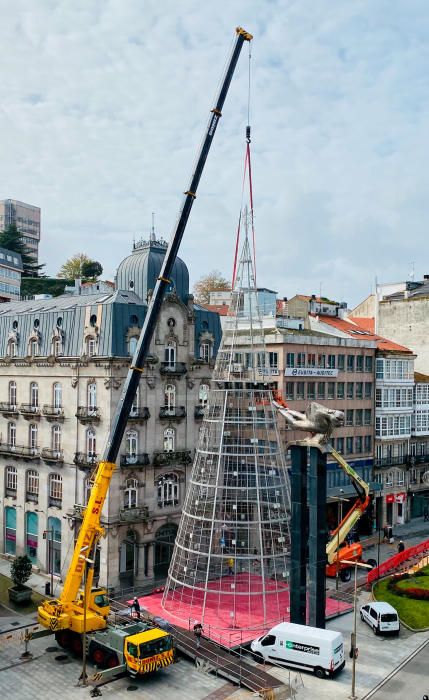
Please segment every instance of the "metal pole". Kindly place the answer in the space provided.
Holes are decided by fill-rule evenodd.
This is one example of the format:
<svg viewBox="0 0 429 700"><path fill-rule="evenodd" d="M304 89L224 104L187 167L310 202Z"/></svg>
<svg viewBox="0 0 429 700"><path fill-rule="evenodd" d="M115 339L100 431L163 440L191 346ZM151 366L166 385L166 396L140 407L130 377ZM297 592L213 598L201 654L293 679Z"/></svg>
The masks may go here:
<svg viewBox="0 0 429 700"><path fill-rule="evenodd" d="M342 521L342 499L340 499L339 502L339 514L340 512L339 519L337 537L337 555L336 578L336 590L338 590L339 586L339 578L340 562L339 558L340 546L340 525Z"/></svg>
<svg viewBox="0 0 429 700"><path fill-rule="evenodd" d="M352 679L351 696L351 700L356 700L355 688L356 674L356 628L356 618L357 589L357 561L355 564L354 595L354 619L352 639L352 643L351 645L353 654L352 659Z"/></svg>
<svg viewBox="0 0 429 700"><path fill-rule="evenodd" d="M82 638L83 642L83 653L82 676L82 686L87 686L87 678L86 669L87 663L86 640L86 630L87 608L87 562L85 558L84 567L84 579L83 602L83 634Z"/></svg>
<svg viewBox="0 0 429 700"><path fill-rule="evenodd" d="M53 528L49 530L50 538L50 572L51 578L50 591L52 597L54 595L53 582L53 535L54 531Z"/></svg>

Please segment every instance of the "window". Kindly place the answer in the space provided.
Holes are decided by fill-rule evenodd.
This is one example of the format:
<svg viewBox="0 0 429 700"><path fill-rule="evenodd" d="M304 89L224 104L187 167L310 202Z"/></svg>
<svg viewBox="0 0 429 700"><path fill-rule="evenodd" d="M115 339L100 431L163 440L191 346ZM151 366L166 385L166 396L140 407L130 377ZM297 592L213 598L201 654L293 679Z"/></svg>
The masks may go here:
<svg viewBox="0 0 429 700"><path fill-rule="evenodd" d="M294 398L294 382L286 382L286 398L289 399L293 400Z"/></svg>
<svg viewBox="0 0 429 700"><path fill-rule="evenodd" d="M385 486L392 486L393 484L393 472L387 472L385 475Z"/></svg>
<svg viewBox="0 0 429 700"><path fill-rule="evenodd" d="M353 437L349 436L351 437L346 437L346 453L348 454L352 454L353 452Z"/></svg>
<svg viewBox="0 0 429 700"><path fill-rule="evenodd" d="M327 387L327 398L330 399L334 399L335 397L335 382L328 382Z"/></svg>
<svg viewBox="0 0 429 700"><path fill-rule="evenodd" d="M38 426L35 424L30 424L29 427L29 446L33 454L37 451L38 443Z"/></svg>
<svg viewBox="0 0 429 700"><path fill-rule="evenodd" d="M373 368L373 357L371 356L365 356L365 372L371 372L372 374Z"/></svg>
<svg viewBox="0 0 429 700"><path fill-rule="evenodd" d="M362 437L360 436L356 436L355 439L355 451L357 454L361 454L362 452Z"/></svg>
<svg viewBox="0 0 429 700"><path fill-rule="evenodd" d="M354 397L354 383L352 382L347 382L347 399L353 399Z"/></svg>
<svg viewBox="0 0 429 700"><path fill-rule="evenodd" d="M339 354L337 357L337 364L338 370L344 370L345 368L345 355L343 354Z"/></svg>
<svg viewBox="0 0 429 700"><path fill-rule="evenodd" d="M124 497L124 509L134 508L138 506L138 482L136 478L126 480L125 484Z"/></svg>
<svg viewBox="0 0 429 700"><path fill-rule="evenodd" d="M87 405L88 411L96 411L97 407L97 387L96 383L89 383L87 387Z"/></svg>
<svg viewBox="0 0 429 700"><path fill-rule="evenodd" d="M61 507L62 503L62 476L58 474L54 473L49 475L49 506Z"/></svg>
<svg viewBox="0 0 429 700"><path fill-rule="evenodd" d="M7 466L5 472L5 483L6 495L12 496L16 495L17 487L17 468L13 466Z"/></svg>
<svg viewBox="0 0 429 700"><path fill-rule="evenodd" d="M274 370L278 370L278 353L276 352L269 352L269 364L270 368Z"/></svg>
<svg viewBox="0 0 429 700"><path fill-rule="evenodd" d="M55 454L53 455L59 458L61 450L61 437L62 439L61 427L58 425L54 425L52 428L52 449Z"/></svg>
<svg viewBox="0 0 429 700"><path fill-rule="evenodd" d="M361 382L356 382L355 388L356 392L355 395L356 399L362 399L363 397L363 383Z"/></svg>
<svg viewBox="0 0 429 700"><path fill-rule="evenodd" d="M54 383L53 388L53 404L54 408L58 411L63 408L62 407L62 387L60 383Z"/></svg>
<svg viewBox="0 0 429 700"><path fill-rule="evenodd" d="M373 386L371 382L365 382L365 398L367 399L371 399L372 397L372 386Z"/></svg>
<svg viewBox="0 0 429 700"><path fill-rule="evenodd" d="M297 353L297 367L305 367L305 353L301 352Z"/></svg>
<svg viewBox="0 0 429 700"><path fill-rule="evenodd" d="M96 355L97 353L97 343L95 338L93 337L88 337L86 340L86 352L88 356L88 357L92 357Z"/></svg>
<svg viewBox="0 0 429 700"><path fill-rule="evenodd" d="M8 394L9 404L11 408L16 408L17 404L17 386L15 381L10 381L8 387Z"/></svg>
<svg viewBox="0 0 429 700"><path fill-rule="evenodd" d="M328 368L334 369L336 365L336 356L332 354L329 354L328 357L328 365L327 363Z"/></svg>
<svg viewBox="0 0 429 700"><path fill-rule="evenodd" d="M39 406L39 391L38 384L34 382L33 381L30 385L30 400L31 408L36 410Z"/></svg>
<svg viewBox="0 0 429 700"><path fill-rule="evenodd" d="M345 383L343 382L337 382L337 399L344 399Z"/></svg>
<svg viewBox="0 0 429 700"><path fill-rule="evenodd" d="M293 353L288 352L286 356L286 367L290 367L291 368L295 367L295 354Z"/></svg>
<svg viewBox="0 0 429 700"><path fill-rule="evenodd" d="M39 355L39 341L35 339L34 339L30 341L29 346L29 354L31 357L35 357Z"/></svg>
<svg viewBox="0 0 429 700"><path fill-rule="evenodd" d="M48 529L46 533L47 537L47 571L60 576L61 570L61 520L58 518L50 516L48 519Z"/></svg>
<svg viewBox="0 0 429 700"><path fill-rule="evenodd" d="M33 564L37 562L38 534L38 514L31 511L27 511L25 515L26 523L26 553L28 557L29 557Z"/></svg>
<svg viewBox="0 0 429 700"><path fill-rule="evenodd" d="M338 438L336 443L337 445L337 451L340 453L344 453L344 438L342 437Z"/></svg>
<svg viewBox="0 0 429 700"><path fill-rule="evenodd" d="M364 370L364 356L362 355L357 355L356 358L356 371L359 372L363 372Z"/></svg>
<svg viewBox="0 0 429 700"><path fill-rule="evenodd" d="M134 336L133 336L129 338L128 347L129 345L129 355L133 357L137 348L138 338Z"/></svg>
<svg viewBox="0 0 429 700"><path fill-rule="evenodd" d="M90 428L86 431L86 445L87 457L88 461L95 461L96 455L96 434L94 429Z"/></svg>
<svg viewBox="0 0 429 700"><path fill-rule="evenodd" d="M307 366L310 368L315 367L316 365L316 355L314 354L308 354Z"/></svg>
<svg viewBox="0 0 429 700"><path fill-rule="evenodd" d="M139 406L139 387L137 387L136 393L134 397L132 405L130 411L130 417L134 417L138 416Z"/></svg>
<svg viewBox="0 0 429 700"><path fill-rule="evenodd" d="M5 509L5 534L4 551L6 554L15 555L16 553L16 508L8 506Z"/></svg>
<svg viewBox="0 0 429 700"><path fill-rule="evenodd" d="M211 344L208 342L203 342L202 344L201 342L199 349L200 359L206 362L209 362L211 357Z"/></svg>
<svg viewBox="0 0 429 700"><path fill-rule="evenodd" d="M28 470L26 474L26 500L29 501L37 502L39 493L39 473L35 470Z"/></svg>
<svg viewBox="0 0 429 700"><path fill-rule="evenodd" d="M8 447L11 448L15 448L16 446L16 424L13 422L9 422L7 426L7 439Z"/></svg>
<svg viewBox="0 0 429 700"><path fill-rule="evenodd" d="M261 640L261 646L273 646L276 642L276 637L273 635L271 635L269 634Z"/></svg>
<svg viewBox="0 0 429 700"><path fill-rule="evenodd" d="M177 474L172 473L161 476L158 481L157 496L158 507L178 506L179 502L179 479Z"/></svg>
<svg viewBox="0 0 429 700"><path fill-rule="evenodd" d="M318 382L317 385L317 395L318 399L325 399L325 382Z"/></svg>
<svg viewBox="0 0 429 700"><path fill-rule="evenodd" d="M131 430L126 433L126 445L127 463L131 464L137 462L138 446L138 434L136 430Z"/></svg>
<svg viewBox="0 0 429 700"><path fill-rule="evenodd" d="M55 336L52 340L52 354L56 357L61 356L63 351L62 346L62 340L61 336Z"/></svg>
<svg viewBox="0 0 429 700"><path fill-rule="evenodd" d="M301 399L301 400L305 398L305 383L301 381L300 381L296 383L296 400Z"/></svg>
<svg viewBox="0 0 429 700"><path fill-rule="evenodd" d="M354 410L352 409L347 409L346 412L346 426L353 426L354 418Z"/></svg>
<svg viewBox="0 0 429 700"><path fill-rule="evenodd" d="M389 415L391 416L381 416L383 417L376 416L376 437L395 437L410 436L411 432L411 415L404 415L395 416Z"/></svg>
<svg viewBox="0 0 429 700"><path fill-rule="evenodd" d="M371 453L372 449L372 439L371 435L366 435L368 436L364 436L364 449L366 453Z"/></svg>
<svg viewBox="0 0 429 700"><path fill-rule="evenodd" d="M363 409L356 409L355 412L355 425L358 426L362 426L363 424Z"/></svg>
<svg viewBox="0 0 429 700"><path fill-rule="evenodd" d="M315 399L315 389L316 385L315 382L307 382L307 398L310 399Z"/></svg>
<svg viewBox="0 0 429 700"><path fill-rule="evenodd" d="M372 410L370 409L365 409L364 412L364 425L366 426L370 426L372 423Z"/></svg>
<svg viewBox="0 0 429 700"><path fill-rule="evenodd" d="M378 388L376 388L376 397L375 401L376 405L377 408L382 407L382 390Z"/></svg>
<svg viewBox="0 0 429 700"><path fill-rule="evenodd" d="M352 355L348 355L347 358L347 371L350 372L354 372L354 367L355 357Z"/></svg>
<svg viewBox="0 0 429 700"><path fill-rule="evenodd" d="M164 431L164 451L166 452L170 452L175 450L175 432L174 428L166 428Z"/></svg>
<svg viewBox="0 0 429 700"><path fill-rule="evenodd" d="M405 481L405 471L403 470L398 470L397 473L397 482L398 486L400 486L404 485Z"/></svg>
<svg viewBox="0 0 429 700"><path fill-rule="evenodd" d="M205 383L201 383L199 389L199 404L202 406L206 406L208 401L209 387L209 385Z"/></svg>
<svg viewBox="0 0 429 700"><path fill-rule="evenodd" d="M176 361L176 343L173 341L169 341L165 347L164 352L164 360L165 364L169 367L174 368ZM202 356L201 352L203 345L207 344L200 344L200 359L207 359Z"/></svg>
<svg viewBox="0 0 429 700"><path fill-rule="evenodd" d="M318 367L323 368L325 368L326 364L326 355L324 354L319 354L318 357Z"/></svg>
<svg viewBox="0 0 429 700"><path fill-rule="evenodd" d="M7 345L7 350L6 352L7 356L13 358L17 356L17 342L14 340L9 340L8 344Z"/></svg>
<svg viewBox="0 0 429 700"><path fill-rule="evenodd" d="M174 413L175 408L176 400L175 396L176 392L175 386L171 384L167 384L165 387L164 396L164 405L167 410Z"/></svg>
<svg viewBox="0 0 429 700"><path fill-rule="evenodd" d="M384 375L384 365L383 360L377 358L376 363L376 379L383 379Z"/></svg>

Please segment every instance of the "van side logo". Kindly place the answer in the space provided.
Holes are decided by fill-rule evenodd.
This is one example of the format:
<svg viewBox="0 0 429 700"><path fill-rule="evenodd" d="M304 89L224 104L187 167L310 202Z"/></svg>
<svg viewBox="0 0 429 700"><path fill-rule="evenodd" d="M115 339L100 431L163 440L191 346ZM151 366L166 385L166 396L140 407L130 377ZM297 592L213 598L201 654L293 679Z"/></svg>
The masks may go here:
<svg viewBox="0 0 429 700"><path fill-rule="evenodd" d="M315 655L320 655L320 648L313 646L290 641L286 641L286 648L291 649L298 651Z"/></svg>

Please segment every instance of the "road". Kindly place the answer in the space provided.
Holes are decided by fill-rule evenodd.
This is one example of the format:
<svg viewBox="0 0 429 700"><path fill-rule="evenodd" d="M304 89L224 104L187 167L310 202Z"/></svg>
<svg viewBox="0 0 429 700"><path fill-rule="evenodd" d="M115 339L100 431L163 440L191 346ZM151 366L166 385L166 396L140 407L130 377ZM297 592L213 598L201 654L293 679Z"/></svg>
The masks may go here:
<svg viewBox="0 0 429 700"><path fill-rule="evenodd" d="M362 700L401 700L405 699L409 700L421 700L424 694L429 695L429 676L428 672L429 662L429 640L425 640L421 648L412 654L410 658L401 664L399 668L392 673L388 678L372 691L365 696Z"/></svg>

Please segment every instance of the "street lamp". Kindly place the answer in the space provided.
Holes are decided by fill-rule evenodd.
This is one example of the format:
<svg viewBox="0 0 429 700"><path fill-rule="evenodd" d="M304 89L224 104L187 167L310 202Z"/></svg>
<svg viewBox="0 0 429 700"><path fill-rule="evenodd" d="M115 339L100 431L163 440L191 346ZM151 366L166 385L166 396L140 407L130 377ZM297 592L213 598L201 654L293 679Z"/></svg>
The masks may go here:
<svg viewBox="0 0 429 700"><path fill-rule="evenodd" d="M357 567L371 569L371 566L359 561L342 559L341 563L349 564L355 567L354 588L354 612L353 631L351 635L351 644L352 666L352 683L350 700L358 700L355 692L356 670L356 661L358 650L356 643L357 639L356 638L357 633L356 628L356 624L357 610L356 606L357 600Z"/></svg>

